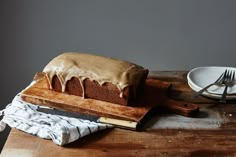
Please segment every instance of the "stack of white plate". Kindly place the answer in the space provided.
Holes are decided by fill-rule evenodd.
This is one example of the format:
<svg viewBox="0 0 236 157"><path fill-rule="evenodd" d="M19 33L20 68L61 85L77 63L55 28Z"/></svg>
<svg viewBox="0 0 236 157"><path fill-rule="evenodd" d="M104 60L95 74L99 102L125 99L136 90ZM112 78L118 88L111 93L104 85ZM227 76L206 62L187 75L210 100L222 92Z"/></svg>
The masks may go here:
<svg viewBox="0 0 236 157"><path fill-rule="evenodd" d="M187 76L188 84L193 90L197 92L198 91L210 84L216 81L219 77L226 69L228 70L232 70L236 71L236 68L230 67L229 67L209 66L207 67L200 67L193 69L189 72ZM212 98L220 99L224 90L225 86L224 85L220 86L213 85L204 92L203 91L202 95ZM233 86L228 88L227 93L228 93L227 98L228 99L236 99L236 85Z"/></svg>

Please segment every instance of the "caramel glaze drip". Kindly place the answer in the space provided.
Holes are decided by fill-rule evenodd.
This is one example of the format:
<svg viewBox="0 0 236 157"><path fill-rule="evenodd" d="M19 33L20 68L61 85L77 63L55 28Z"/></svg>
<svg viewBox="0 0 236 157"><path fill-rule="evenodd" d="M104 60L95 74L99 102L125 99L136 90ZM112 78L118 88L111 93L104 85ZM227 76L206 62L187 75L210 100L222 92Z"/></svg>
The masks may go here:
<svg viewBox="0 0 236 157"><path fill-rule="evenodd" d="M84 96L84 85L83 81L86 79L95 80L101 85L108 82L113 84L117 86L120 91L120 97L123 97L123 92L125 87L130 86L134 86L134 93L136 93L135 89L136 89L144 75L146 75L148 70L136 64L125 61L89 54L76 52L68 52L60 55L56 57L51 61L47 64L43 71L46 75L48 81L50 85L50 89L52 89L52 80L55 75L58 77L62 86L62 92L65 92L66 86L67 81L74 77L78 78L81 84L83 92L83 98Z"/></svg>

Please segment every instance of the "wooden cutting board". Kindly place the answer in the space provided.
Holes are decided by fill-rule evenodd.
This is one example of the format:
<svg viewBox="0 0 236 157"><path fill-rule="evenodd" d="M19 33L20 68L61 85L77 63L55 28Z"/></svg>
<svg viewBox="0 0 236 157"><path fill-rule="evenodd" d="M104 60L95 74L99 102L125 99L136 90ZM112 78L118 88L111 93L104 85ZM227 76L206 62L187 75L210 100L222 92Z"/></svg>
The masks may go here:
<svg viewBox="0 0 236 157"><path fill-rule="evenodd" d="M187 104L183 102L178 102L171 100L167 99L166 95L168 90L170 87L170 83L152 79L147 79L146 84L143 95L135 102L129 106L125 106L97 100L87 98L85 99L81 97L53 91L48 89L48 84L46 79L44 75L35 75L37 76L34 82L21 93L21 98L25 101L31 103L49 107L67 111L77 112L85 114L94 115L100 117L99 121L101 122L113 124L121 126L128 127L136 129L137 125L141 123L141 122L144 117L150 110L159 105L164 105L169 109L175 112L186 116L190 116L198 110L198 106L194 104Z"/></svg>

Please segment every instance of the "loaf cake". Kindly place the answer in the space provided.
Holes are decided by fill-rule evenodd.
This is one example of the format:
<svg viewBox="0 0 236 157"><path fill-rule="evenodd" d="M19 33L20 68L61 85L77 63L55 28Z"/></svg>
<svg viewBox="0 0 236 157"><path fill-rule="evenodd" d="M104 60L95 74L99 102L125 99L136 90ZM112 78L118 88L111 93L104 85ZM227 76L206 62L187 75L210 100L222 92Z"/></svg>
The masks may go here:
<svg viewBox="0 0 236 157"><path fill-rule="evenodd" d="M47 79L48 84L49 84L48 88L57 92L63 92L69 94L80 96L84 98L90 98L109 102L122 105L131 105L132 103L138 96L142 92L144 84L148 74L148 70L136 64L125 61L90 54L75 52L68 52L60 55L56 57L47 64L43 71Z"/></svg>

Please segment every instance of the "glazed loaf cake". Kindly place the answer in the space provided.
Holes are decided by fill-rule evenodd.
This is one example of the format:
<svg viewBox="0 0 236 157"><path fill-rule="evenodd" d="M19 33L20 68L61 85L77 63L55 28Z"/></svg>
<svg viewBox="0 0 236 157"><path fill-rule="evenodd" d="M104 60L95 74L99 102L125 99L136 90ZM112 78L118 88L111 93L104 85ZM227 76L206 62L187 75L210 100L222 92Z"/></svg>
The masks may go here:
<svg viewBox="0 0 236 157"><path fill-rule="evenodd" d="M142 91L146 79L148 74L148 70L136 64L125 61L90 54L74 52L68 52L60 55L56 57L52 60L46 66L43 71L45 73L50 89L59 92L66 92L64 93L80 96L84 98L90 98L110 102L117 104L124 105L128 105L132 104L131 102L135 100Z"/></svg>

